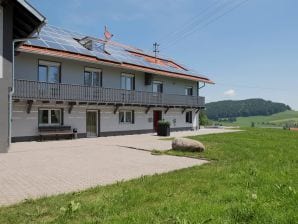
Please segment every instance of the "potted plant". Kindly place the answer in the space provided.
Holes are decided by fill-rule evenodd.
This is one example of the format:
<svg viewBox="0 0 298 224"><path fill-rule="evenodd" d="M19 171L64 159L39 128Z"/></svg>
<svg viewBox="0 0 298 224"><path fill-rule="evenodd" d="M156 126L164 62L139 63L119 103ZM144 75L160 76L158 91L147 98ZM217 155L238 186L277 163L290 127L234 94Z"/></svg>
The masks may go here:
<svg viewBox="0 0 298 224"><path fill-rule="evenodd" d="M158 121L158 123L157 132L158 136L170 136L170 122L163 120L162 120Z"/></svg>

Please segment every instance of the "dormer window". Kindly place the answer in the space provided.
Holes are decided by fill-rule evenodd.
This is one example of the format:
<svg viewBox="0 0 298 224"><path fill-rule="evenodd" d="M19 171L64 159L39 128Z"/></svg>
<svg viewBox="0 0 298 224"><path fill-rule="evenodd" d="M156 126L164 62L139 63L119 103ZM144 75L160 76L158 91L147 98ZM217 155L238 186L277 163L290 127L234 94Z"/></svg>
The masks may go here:
<svg viewBox="0 0 298 224"><path fill-rule="evenodd" d="M94 50L95 46L95 42L93 38L86 36L88 37L85 37L80 40L78 40L79 43L87 49L90 50Z"/></svg>

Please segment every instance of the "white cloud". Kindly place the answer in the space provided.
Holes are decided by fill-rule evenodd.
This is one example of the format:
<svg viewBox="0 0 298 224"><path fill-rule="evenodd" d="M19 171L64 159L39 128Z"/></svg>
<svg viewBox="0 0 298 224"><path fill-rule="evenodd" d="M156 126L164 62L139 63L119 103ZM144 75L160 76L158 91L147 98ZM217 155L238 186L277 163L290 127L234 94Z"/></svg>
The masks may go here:
<svg viewBox="0 0 298 224"><path fill-rule="evenodd" d="M228 97L232 97L236 95L236 94L235 90L231 89L228 90L224 92L224 96Z"/></svg>

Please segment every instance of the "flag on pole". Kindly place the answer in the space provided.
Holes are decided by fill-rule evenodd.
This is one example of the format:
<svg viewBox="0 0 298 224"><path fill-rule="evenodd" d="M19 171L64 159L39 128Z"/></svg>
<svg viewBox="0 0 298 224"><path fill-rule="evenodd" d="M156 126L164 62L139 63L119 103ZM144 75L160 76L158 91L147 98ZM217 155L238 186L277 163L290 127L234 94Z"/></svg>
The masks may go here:
<svg viewBox="0 0 298 224"><path fill-rule="evenodd" d="M113 37L113 33L112 35L108 30L106 25L105 27L104 35L107 42L109 40Z"/></svg>

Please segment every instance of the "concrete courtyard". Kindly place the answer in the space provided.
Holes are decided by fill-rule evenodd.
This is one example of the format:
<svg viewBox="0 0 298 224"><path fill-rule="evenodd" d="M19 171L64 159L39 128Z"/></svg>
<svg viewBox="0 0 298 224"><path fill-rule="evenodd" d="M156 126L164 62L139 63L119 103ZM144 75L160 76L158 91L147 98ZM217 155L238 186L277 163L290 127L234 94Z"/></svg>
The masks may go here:
<svg viewBox="0 0 298 224"><path fill-rule="evenodd" d="M85 139L42 142L33 142L13 143L8 154L0 154L0 205L7 205L19 202L27 198L35 198L80 190L99 185L104 185L114 183L117 181L133 179L145 175L151 175L157 173L162 173L206 163L208 161L179 157L162 155L162 156L151 155L147 150L158 149L170 149L171 145L171 141L160 140L161 138L152 134L145 134L141 135L133 135ZM172 133L171 137L229 132L233 130L215 129L203 129L203 130L192 132L176 132Z"/></svg>

